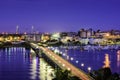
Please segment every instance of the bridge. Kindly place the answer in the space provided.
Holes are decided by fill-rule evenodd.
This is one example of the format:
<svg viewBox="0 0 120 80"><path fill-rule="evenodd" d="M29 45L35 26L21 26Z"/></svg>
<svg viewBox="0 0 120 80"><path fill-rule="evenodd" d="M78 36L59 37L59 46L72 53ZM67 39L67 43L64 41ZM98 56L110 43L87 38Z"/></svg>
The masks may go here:
<svg viewBox="0 0 120 80"><path fill-rule="evenodd" d="M71 64L67 61L53 52L47 48L46 47L38 46L37 44L31 43L31 46L38 49L42 50L45 55L49 58L61 68L61 69L66 70L66 69L70 71L71 71L71 72L75 77L76 75L79 79L86 80L96 80L94 79L83 71L77 68L73 65Z"/></svg>

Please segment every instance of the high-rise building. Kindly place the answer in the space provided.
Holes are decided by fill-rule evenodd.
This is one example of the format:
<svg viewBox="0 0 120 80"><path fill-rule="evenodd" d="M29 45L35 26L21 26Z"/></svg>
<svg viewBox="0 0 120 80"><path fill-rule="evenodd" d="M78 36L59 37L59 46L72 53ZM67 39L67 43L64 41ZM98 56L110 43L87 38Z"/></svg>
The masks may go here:
<svg viewBox="0 0 120 80"><path fill-rule="evenodd" d="M78 33L78 35L82 38L88 38L92 36L93 34L93 30L91 28L87 30L83 29L81 29Z"/></svg>

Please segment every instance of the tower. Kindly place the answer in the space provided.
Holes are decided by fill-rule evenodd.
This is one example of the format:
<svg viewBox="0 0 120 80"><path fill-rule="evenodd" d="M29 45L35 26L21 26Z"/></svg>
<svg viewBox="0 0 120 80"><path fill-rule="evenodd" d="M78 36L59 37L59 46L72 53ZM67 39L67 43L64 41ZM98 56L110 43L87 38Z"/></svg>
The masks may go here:
<svg viewBox="0 0 120 80"><path fill-rule="evenodd" d="M20 33L19 32L19 26L17 24L16 29L16 34Z"/></svg>
<svg viewBox="0 0 120 80"><path fill-rule="evenodd" d="M34 26L32 26L31 30L31 34L35 33L34 32Z"/></svg>

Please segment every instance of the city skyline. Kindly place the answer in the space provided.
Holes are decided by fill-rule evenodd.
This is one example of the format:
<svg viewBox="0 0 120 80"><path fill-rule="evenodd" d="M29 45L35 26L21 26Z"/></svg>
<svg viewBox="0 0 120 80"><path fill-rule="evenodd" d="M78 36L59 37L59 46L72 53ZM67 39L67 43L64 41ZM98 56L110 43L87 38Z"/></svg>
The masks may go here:
<svg viewBox="0 0 120 80"><path fill-rule="evenodd" d="M34 26L35 31L46 32L53 32L72 31L77 31L82 28L87 29L91 28L97 30L97 29L106 30L112 30L110 29L120 30L120 23L119 25L120 18L119 13L120 15L120 1L116 0L105 0L107 1L101 0L96 0L98 1L92 0L91 1L85 0L74 0L76 1L70 0L43 0L45 1L39 0L1 0L0 3L0 13L1 11L0 18L0 28L1 26L0 32L14 32L16 31L16 27L18 24L20 31L25 32L29 32L31 31L31 27Z"/></svg>

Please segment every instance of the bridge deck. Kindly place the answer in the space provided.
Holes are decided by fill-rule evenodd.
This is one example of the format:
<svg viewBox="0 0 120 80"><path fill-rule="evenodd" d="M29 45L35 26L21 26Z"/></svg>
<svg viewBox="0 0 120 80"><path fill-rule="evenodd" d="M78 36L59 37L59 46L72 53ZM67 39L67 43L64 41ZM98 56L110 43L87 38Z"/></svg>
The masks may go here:
<svg viewBox="0 0 120 80"><path fill-rule="evenodd" d="M94 79L85 73L81 70L77 68L71 64L67 61L65 60L61 57L56 54L47 48L40 46L38 48L42 49L44 53L45 55L46 53L46 57L47 56L52 60L60 67L63 69L67 69L71 71L72 74L78 77L83 80L94 80ZM37 47L37 45L35 44L31 44L33 45Z"/></svg>

